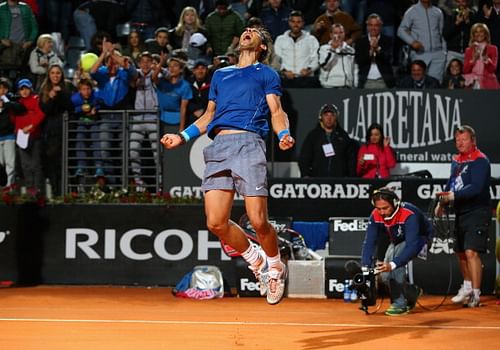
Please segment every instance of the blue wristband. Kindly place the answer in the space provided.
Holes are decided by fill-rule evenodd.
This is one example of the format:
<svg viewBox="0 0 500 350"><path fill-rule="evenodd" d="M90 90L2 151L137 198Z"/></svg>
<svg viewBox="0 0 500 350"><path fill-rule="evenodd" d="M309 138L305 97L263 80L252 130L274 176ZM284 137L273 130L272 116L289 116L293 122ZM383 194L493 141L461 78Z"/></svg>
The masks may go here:
<svg viewBox="0 0 500 350"><path fill-rule="evenodd" d="M181 132L182 137L184 138L185 142L188 142L190 139L195 138L201 135L201 133L199 129L195 124L191 124L190 126Z"/></svg>
<svg viewBox="0 0 500 350"><path fill-rule="evenodd" d="M285 129L281 130L278 134L278 138L280 142L283 137L284 136L288 134L289 135L290 133L289 129Z"/></svg>

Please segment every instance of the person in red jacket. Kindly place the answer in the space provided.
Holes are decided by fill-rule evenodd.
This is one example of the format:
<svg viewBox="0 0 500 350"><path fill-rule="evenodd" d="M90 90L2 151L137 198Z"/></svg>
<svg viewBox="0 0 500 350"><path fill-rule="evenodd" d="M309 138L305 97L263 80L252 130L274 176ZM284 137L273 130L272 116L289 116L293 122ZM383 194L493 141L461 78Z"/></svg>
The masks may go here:
<svg viewBox="0 0 500 350"><path fill-rule="evenodd" d="M381 124L374 123L369 127L366 139L366 143L361 146L358 152L357 171L357 175L363 178L367 178L371 179L376 178L386 178L390 176L390 171L396 164L395 154L390 146L390 137L384 137L383 130Z"/></svg>
<svg viewBox="0 0 500 350"><path fill-rule="evenodd" d="M474 89L499 89L500 87L495 73L497 68L498 58L498 50L496 46L491 44L491 39L489 30L486 24L482 23L477 23L471 26L469 47L465 50L463 71L465 80L465 85Z"/></svg>
<svg viewBox="0 0 500 350"><path fill-rule="evenodd" d="M39 100L37 95L32 93L33 86L30 80L26 79L21 79L17 84L19 96L18 102L26 108L26 112L15 116L15 132L17 135L17 142L19 151L20 163L24 178L24 185L28 188L33 188L43 192L44 188L44 177L42 169L42 159L41 155L42 151L41 137L41 124L45 117L45 115L39 107ZM27 142L22 142L26 140L27 138Z"/></svg>

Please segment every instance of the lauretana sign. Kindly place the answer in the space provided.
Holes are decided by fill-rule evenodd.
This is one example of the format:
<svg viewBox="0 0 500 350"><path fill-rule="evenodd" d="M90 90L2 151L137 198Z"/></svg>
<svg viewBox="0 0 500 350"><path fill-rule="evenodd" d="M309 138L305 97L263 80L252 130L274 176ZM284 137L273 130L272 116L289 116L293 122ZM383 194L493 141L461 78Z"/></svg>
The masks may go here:
<svg viewBox="0 0 500 350"><path fill-rule="evenodd" d="M307 133L317 125L319 108L325 103L334 103L340 108L339 122L353 139L360 143L365 141L366 132L371 123L378 122L383 126L385 134L391 138L391 144L396 154L398 165L394 170L394 174L402 174L419 170L427 170L436 178L445 178L449 176L451 158L456 151L454 143L454 130L463 123L473 126L477 133L479 147L489 158L492 164L492 177L500 177L500 151L497 134L500 129L500 119L492 115L492 111L500 110L500 102L495 91L473 91L429 90L421 91L399 90L341 90L319 89L291 89L284 91L283 106L290 119L291 131L297 142L295 148L288 152L282 152L277 149L275 139L273 147L269 147L267 156L270 163L283 161L293 165L296 161ZM164 173L164 190L174 195L202 197L200 186L204 167L202 149L211 142L208 137L204 136L184 146L165 153L168 169ZM335 198L344 196L339 188L312 188L300 187L293 191L308 190L313 197L320 191ZM271 177L282 176L271 171ZM294 172L290 177L298 177ZM278 193L281 188L274 188Z"/></svg>

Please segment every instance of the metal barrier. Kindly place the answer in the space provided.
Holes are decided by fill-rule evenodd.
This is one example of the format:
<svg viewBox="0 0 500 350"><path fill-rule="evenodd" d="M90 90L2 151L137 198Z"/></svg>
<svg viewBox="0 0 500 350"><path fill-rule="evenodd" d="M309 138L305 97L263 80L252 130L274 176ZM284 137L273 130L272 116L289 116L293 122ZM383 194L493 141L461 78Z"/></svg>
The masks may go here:
<svg viewBox="0 0 500 350"><path fill-rule="evenodd" d="M63 168L62 181L63 193L78 192L86 192L100 181L105 181L109 187L126 188L132 183L138 191L146 190L158 192L161 187L161 158L159 114L157 110L99 110L97 120L87 120L77 119L71 115L65 116L63 126Z"/></svg>

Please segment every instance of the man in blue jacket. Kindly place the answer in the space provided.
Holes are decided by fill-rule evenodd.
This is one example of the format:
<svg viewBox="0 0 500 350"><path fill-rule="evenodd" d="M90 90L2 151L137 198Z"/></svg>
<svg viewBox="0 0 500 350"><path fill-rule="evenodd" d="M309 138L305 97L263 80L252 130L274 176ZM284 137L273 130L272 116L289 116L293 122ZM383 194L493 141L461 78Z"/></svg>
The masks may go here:
<svg viewBox="0 0 500 350"><path fill-rule="evenodd" d="M455 245L454 249L459 259L459 265L464 278L464 282L457 295L451 299L454 303L465 304L469 307L476 307L480 305L480 289L482 277L482 262L479 254L486 252L488 239L488 227L491 220L490 197L490 185L491 169L489 159L476 147L476 134L472 127L465 125L457 129L455 136L456 147L459 153L453 157L451 168L451 175L445 187L446 192L440 193L440 203L436 209L435 214L440 217L448 204L453 206L455 213Z"/></svg>
<svg viewBox="0 0 500 350"><path fill-rule="evenodd" d="M120 52L115 50L112 43L104 39L102 43L102 52L90 70L91 76L97 83L99 91L98 95L101 101L101 110L111 110L120 111L129 107L127 97L131 82L137 75L137 71L134 65L128 57L122 56ZM113 165L117 168L118 164L112 164L110 149L114 141L122 140L120 133L123 121L121 112L114 112L101 114L102 122L100 125L100 133L101 159L105 160L104 170L100 166L96 171L95 177L99 178L103 178L106 174L111 175L108 180L115 182L119 175L114 173Z"/></svg>
<svg viewBox="0 0 500 350"><path fill-rule="evenodd" d="M381 237L388 236L389 242L383 262L376 261L376 270L381 273L382 281L390 288L391 304L384 314L391 316L397 316L406 314L415 307L417 300L422 291L418 286L407 284L406 267L407 263L417 255L432 237L432 225L420 209L410 203L400 201L395 192L388 188L380 188L372 193L372 203L375 208L371 214L362 252L362 266L372 266L377 245L380 241L384 241Z"/></svg>

